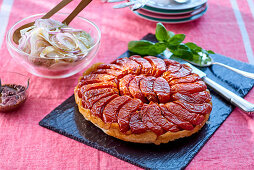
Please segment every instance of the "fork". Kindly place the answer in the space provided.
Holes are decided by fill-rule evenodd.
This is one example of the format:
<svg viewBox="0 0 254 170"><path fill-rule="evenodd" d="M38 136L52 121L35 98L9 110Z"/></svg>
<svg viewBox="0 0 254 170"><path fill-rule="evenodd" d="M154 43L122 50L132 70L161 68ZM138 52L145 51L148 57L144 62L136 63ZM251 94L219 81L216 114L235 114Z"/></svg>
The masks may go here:
<svg viewBox="0 0 254 170"><path fill-rule="evenodd" d="M145 6L145 4L149 1L147 0L134 0L136 1L132 1L118 4L113 7L113 8L117 9L121 8L130 7L131 5L131 10L132 10L134 11L139 9ZM109 0L106 2L121 2L126 0Z"/></svg>
<svg viewBox="0 0 254 170"><path fill-rule="evenodd" d="M131 1L123 3L121 3L117 5L116 4L113 8L117 9L122 8L123 8L127 7L132 6L131 9L132 10L134 11L144 7L149 0L134 0L136 1ZM177 3L182 4L189 2L191 0L172 0ZM102 1L112 3L117 2L122 2L126 0L104 0Z"/></svg>

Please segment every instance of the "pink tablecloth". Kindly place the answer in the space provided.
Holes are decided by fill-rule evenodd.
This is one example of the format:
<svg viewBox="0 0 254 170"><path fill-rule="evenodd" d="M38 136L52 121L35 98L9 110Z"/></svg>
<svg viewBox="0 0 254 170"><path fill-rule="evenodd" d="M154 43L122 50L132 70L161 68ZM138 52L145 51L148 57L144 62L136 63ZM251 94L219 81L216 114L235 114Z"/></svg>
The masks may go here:
<svg viewBox="0 0 254 170"><path fill-rule="evenodd" d="M6 44L4 39L5 31L18 20L29 15L46 12L61 0L42 0L38 1L30 0L0 0L0 70L19 71L31 77L30 96L28 100L22 108L16 112L11 114L0 114L0 169L139 169L139 168L116 158L112 156L43 128L38 125L39 121L53 109L71 95L81 73L66 79L56 80L43 79L30 74L16 64L11 58L7 50ZM187 36L187 41L193 41L205 48L227 56L236 59L254 64L253 47L254 49L254 15L253 0L209 0L209 8L207 14L197 21L185 24L173 25L166 25L167 28L177 33L185 33ZM201 169L205 168L214 169L240 169L254 169L254 119L235 109L235 110L188 166L187 169ZM140 39L141 37L149 32L154 32L155 27L155 23L141 19L136 16L128 9L114 10L111 4L105 4L98 0L94 0L81 15L97 23L102 32L101 48L97 56L93 61L94 64L99 61L108 63L127 50L127 41ZM62 11L69 12L77 4L78 0L75 1ZM254 103L254 90L245 98Z"/></svg>

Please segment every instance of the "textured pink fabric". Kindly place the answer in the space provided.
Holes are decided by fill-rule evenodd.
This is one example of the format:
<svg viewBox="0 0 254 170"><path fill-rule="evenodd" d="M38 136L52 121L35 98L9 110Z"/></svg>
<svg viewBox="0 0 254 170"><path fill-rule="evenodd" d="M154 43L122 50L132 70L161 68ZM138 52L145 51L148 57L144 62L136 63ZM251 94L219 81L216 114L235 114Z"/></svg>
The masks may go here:
<svg viewBox="0 0 254 170"><path fill-rule="evenodd" d="M7 50L7 46L4 42L0 50L0 70L18 71L31 77L30 96L28 100L20 110L11 114L6 114L0 113L0 169L139 169L139 168L107 154L39 126L38 122L52 110L72 94L78 78L81 73L66 79L56 80L45 79L34 76L28 73L21 67L14 62ZM187 169L254 169L254 118L245 115L239 109L235 109L234 111L188 166ZM209 0L209 9L205 16L194 22L176 25L166 25L167 28L177 33L186 33L186 41L192 41L207 49L211 49L220 54L246 62L248 61L241 33L231 5L230 0ZM95 0L80 14L91 20L98 24L102 32L102 37L101 46L97 56L92 63L101 62L108 63L127 50L127 43L131 40L137 40L149 32L153 33L155 28L155 23L144 20L134 15L128 8L119 10L112 9L113 4L104 4L99 0ZM38 1L30 0L15 0L11 12L8 28L22 18L30 15L47 11L60 1L58 0L42 0ZM254 51L254 34L253 30L254 26L253 17L246 0L237 0L245 25L251 41L252 48ZM65 12L70 12L79 1L76 0L63 10ZM254 103L254 89L245 98Z"/></svg>

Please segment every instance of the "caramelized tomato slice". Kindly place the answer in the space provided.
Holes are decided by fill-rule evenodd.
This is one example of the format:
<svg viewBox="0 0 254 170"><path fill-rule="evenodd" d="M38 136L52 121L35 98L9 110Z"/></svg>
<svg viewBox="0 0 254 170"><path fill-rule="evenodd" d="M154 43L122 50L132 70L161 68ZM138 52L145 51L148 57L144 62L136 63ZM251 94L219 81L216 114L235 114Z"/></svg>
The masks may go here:
<svg viewBox="0 0 254 170"><path fill-rule="evenodd" d="M117 97L119 96L115 94L114 94L113 95L102 98L95 103L94 104L92 107L91 112L94 115L100 118L102 118L102 113L106 105L112 100Z"/></svg>
<svg viewBox="0 0 254 170"><path fill-rule="evenodd" d="M136 134L145 133L147 131L147 127L146 126L142 120L140 112L135 112L131 114L130 123L129 122L130 128L132 133Z"/></svg>
<svg viewBox="0 0 254 170"><path fill-rule="evenodd" d="M92 97L87 100L83 99L82 100L83 107L87 109L91 109L95 102L96 102L102 98L113 95L114 94L116 93L112 92L114 91L105 93Z"/></svg>
<svg viewBox="0 0 254 170"><path fill-rule="evenodd" d="M177 71L173 73L166 72L163 74L163 78L164 78L169 82L173 80L174 79L175 79L187 76L191 74L192 70L190 67L184 64L182 64L182 67Z"/></svg>
<svg viewBox="0 0 254 170"><path fill-rule="evenodd" d="M113 64L103 64L99 65L97 69L108 69L121 70L121 67L119 65Z"/></svg>
<svg viewBox="0 0 254 170"><path fill-rule="evenodd" d="M150 103L147 108L147 114L152 121L154 122L166 131L176 132L179 131L179 128L174 124L170 122L164 117L162 115L160 107L156 104L154 103Z"/></svg>
<svg viewBox="0 0 254 170"><path fill-rule="evenodd" d="M187 130L192 130L194 128L192 124L189 122L181 119L176 116L172 113L168 111L168 110L164 104L160 104L161 111L163 116L168 120L173 123L177 125L182 129Z"/></svg>
<svg viewBox="0 0 254 170"><path fill-rule="evenodd" d="M204 121L204 116L202 115L197 114L193 113L190 112L185 109L179 105L175 103L171 102L170 103L166 103L165 105L169 111L177 116L178 118L188 121L194 125L198 125L202 122Z"/></svg>
<svg viewBox="0 0 254 170"><path fill-rule="evenodd" d="M132 79L129 84L129 90L133 98L137 98L141 100L141 101L145 103L146 102L147 102L146 98L145 98L140 89L140 80L144 77L141 75L139 76L137 76Z"/></svg>
<svg viewBox="0 0 254 170"><path fill-rule="evenodd" d="M169 84L171 85L183 83L192 83L198 81L202 80L201 79L197 74L193 73L191 75L177 79L173 79L172 82L171 80Z"/></svg>
<svg viewBox="0 0 254 170"><path fill-rule="evenodd" d="M102 88L98 89L94 89L84 92L83 99L86 100L90 99L92 97L102 94L109 92L116 92L114 93L118 94L118 90L115 88Z"/></svg>
<svg viewBox="0 0 254 170"><path fill-rule="evenodd" d="M121 58L114 61L113 63L121 66L122 68L122 70L124 70L128 72L130 74L140 74L141 68L141 66L136 62L130 59L125 57L126 58Z"/></svg>
<svg viewBox="0 0 254 170"><path fill-rule="evenodd" d="M152 75L153 68L149 61L148 61L140 56L134 55L135 56L131 56L130 59L135 61L136 62L141 65L141 73L145 75Z"/></svg>
<svg viewBox="0 0 254 170"><path fill-rule="evenodd" d="M144 77L144 78L140 80L140 89L142 93L147 99L147 100L155 102L158 102L158 99L153 89L154 85L154 81L157 79L154 77L150 76L148 77Z"/></svg>
<svg viewBox="0 0 254 170"><path fill-rule="evenodd" d="M81 92L83 93L90 90L94 89L107 88L117 88L117 84L113 82L100 82L102 83L97 83L85 85L81 87Z"/></svg>
<svg viewBox="0 0 254 170"><path fill-rule="evenodd" d="M195 103L199 104L203 103L207 103L211 102L211 98L210 93L206 90L204 91L198 92L190 94L186 94L176 93L172 95L172 99L175 100L183 100L190 103Z"/></svg>
<svg viewBox="0 0 254 170"><path fill-rule="evenodd" d="M151 119L149 115L153 114L153 110L150 110L148 105L144 105L141 110L141 112L142 120L149 130L150 130L159 136L160 135L164 133L164 130Z"/></svg>
<svg viewBox="0 0 254 170"><path fill-rule="evenodd" d="M88 74L90 75L86 75L82 77L78 85L78 87L82 87L83 85L95 83L106 81L111 81L115 80L115 77L111 75L105 74Z"/></svg>
<svg viewBox="0 0 254 170"><path fill-rule="evenodd" d="M147 60L148 60L152 66L153 67L152 76L153 74L156 78L157 77L163 74L166 70L166 66L165 62L161 59L157 57L150 56L146 56L146 57L143 58Z"/></svg>
<svg viewBox="0 0 254 170"><path fill-rule="evenodd" d="M136 111L142 107L143 103L141 100L137 99L132 99L124 105L119 111L118 116L118 121L119 127L121 132L126 132L130 129L129 124L129 123L132 113L136 112Z"/></svg>
<svg viewBox="0 0 254 170"><path fill-rule="evenodd" d="M179 100L177 101L173 101L176 103L180 105L184 108L190 112L196 113L204 115L210 113L212 110L212 105L209 103L198 104L192 103L188 103L184 101L179 101Z"/></svg>
<svg viewBox="0 0 254 170"><path fill-rule="evenodd" d="M155 78L157 79L155 80L153 89L154 91L157 95L160 102L161 103L165 103L169 101L170 99L170 87L168 83L164 78L160 77L157 77L159 78Z"/></svg>
<svg viewBox="0 0 254 170"><path fill-rule="evenodd" d="M206 90L207 88L206 84L202 81L196 81L198 82L190 83L184 83L178 84L171 86L171 91L172 93L176 93L179 92L177 93L187 94L194 93Z"/></svg>
<svg viewBox="0 0 254 170"><path fill-rule="evenodd" d="M166 65L166 70L167 74L170 74L178 71L179 69L180 71L181 65L179 62L172 60L168 59L164 59L164 61Z"/></svg>
<svg viewBox="0 0 254 170"><path fill-rule="evenodd" d="M130 74L129 74L125 76L121 79L120 78L119 84L119 88L121 96L122 95L126 95L131 96L131 94L129 90L129 85L130 81L134 78L134 75Z"/></svg>
<svg viewBox="0 0 254 170"><path fill-rule="evenodd" d="M97 74L107 74L112 75L118 79L119 79L126 75L127 73L127 71L123 71L110 69L99 69L95 71L92 73Z"/></svg>
<svg viewBox="0 0 254 170"><path fill-rule="evenodd" d="M103 111L103 118L104 122L109 123L113 123L117 122L118 113L122 106L131 99L129 96L120 96L116 98L109 102L106 106Z"/></svg>

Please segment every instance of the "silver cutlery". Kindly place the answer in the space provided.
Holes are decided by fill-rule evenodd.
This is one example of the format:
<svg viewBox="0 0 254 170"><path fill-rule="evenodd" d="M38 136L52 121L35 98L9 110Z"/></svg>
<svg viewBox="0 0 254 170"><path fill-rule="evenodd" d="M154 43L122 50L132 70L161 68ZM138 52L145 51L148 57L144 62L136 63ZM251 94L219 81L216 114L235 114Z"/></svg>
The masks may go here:
<svg viewBox="0 0 254 170"><path fill-rule="evenodd" d="M130 9L134 11L144 7L149 0L134 0L136 1L131 1L118 4L114 6L113 7L113 8L117 9L121 8L130 7L132 8ZM109 0L106 2L112 3L117 2L121 2L126 0Z"/></svg>
<svg viewBox="0 0 254 170"><path fill-rule="evenodd" d="M149 0L139 0L139 3L134 4L131 8L132 11L134 11L144 7L146 5Z"/></svg>
<svg viewBox="0 0 254 170"><path fill-rule="evenodd" d="M123 8L127 7L132 6L137 3L139 2L137 1L130 1L132 2L121 3L113 6L113 8L117 9L122 8Z"/></svg>
<svg viewBox="0 0 254 170"><path fill-rule="evenodd" d="M124 3L121 3L114 6L113 8L117 9L121 8L130 7L132 8L130 9L134 11L144 7L148 1L149 0L135 0L137 1L132 1Z"/></svg>
<svg viewBox="0 0 254 170"><path fill-rule="evenodd" d="M191 0L174 0L175 2L183 4L184 3L186 3L190 1Z"/></svg>
<svg viewBox="0 0 254 170"><path fill-rule="evenodd" d="M208 78L204 72L200 71L200 70L189 63L185 63L188 65L192 68L193 72L199 75L206 84L220 95L225 99L231 103L232 104L238 107L242 110L250 114L253 114L254 112L254 104L251 103L239 96L222 86L217 83L209 78Z"/></svg>
<svg viewBox="0 0 254 170"><path fill-rule="evenodd" d="M254 73L247 72L231 67L222 63L216 62L215 63L211 57L211 61L205 64L202 64L200 65L196 63L189 61L188 62L194 65L201 67L207 67L213 65L219 65L224 67L237 73L242 75L243 76L254 79Z"/></svg>
<svg viewBox="0 0 254 170"><path fill-rule="evenodd" d="M164 55L168 58L175 60L183 64L185 64L189 65L192 69L193 72L199 75L206 84L220 95L225 99L235 106L239 107L242 110L250 114L253 114L254 112L254 104L251 103L239 96L222 86L217 83L211 79L206 76L206 74L191 64L184 60L179 58L173 57L166 52L164 52Z"/></svg>
<svg viewBox="0 0 254 170"><path fill-rule="evenodd" d="M113 8L117 9L121 8L130 7L132 8L130 9L134 11L144 7L147 3L150 0L133 0L131 1L122 3L114 6ZM173 0L177 3L182 4L189 2L191 0ZM117 2L121 2L126 0L107 0L107 2L112 3Z"/></svg>
<svg viewBox="0 0 254 170"><path fill-rule="evenodd" d="M204 61L197 61L197 62L185 60L195 66L202 67L208 67L212 65L219 65L226 68L239 74L248 78L254 79L254 73L252 73L240 70L227 65L222 63L216 62L213 60L213 58L208 55L203 54L203 58L204 56L206 60ZM173 54L168 50L167 50L163 53L167 53L167 56L169 56Z"/></svg>

